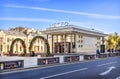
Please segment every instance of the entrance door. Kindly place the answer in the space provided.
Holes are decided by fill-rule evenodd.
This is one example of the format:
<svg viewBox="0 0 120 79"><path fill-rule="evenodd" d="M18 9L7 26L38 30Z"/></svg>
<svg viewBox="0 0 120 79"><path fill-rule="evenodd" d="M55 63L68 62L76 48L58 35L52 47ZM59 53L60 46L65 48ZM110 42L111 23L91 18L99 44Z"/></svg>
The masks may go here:
<svg viewBox="0 0 120 79"><path fill-rule="evenodd" d="M55 48L54 46L55 53L59 53L57 52L62 53L64 53L64 42L58 42L54 44ZM66 42L66 45L65 48L66 46L65 50L66 48L65 52L70 53L70 42Z"/></svg>
<svg viewBox="0 0 120 79"><path fill-rule="evenodd" d="M61 53L64 53L64 45L61 45L61 51L60 49Z"/></svg>
<svg viewBox="0 0 120 79"><path fill-rule="evenodd" d="M63 53L64 51L64 47L62 43L55 43L54 46L55 44L54 51L55 49L55 53Z"/></svg>

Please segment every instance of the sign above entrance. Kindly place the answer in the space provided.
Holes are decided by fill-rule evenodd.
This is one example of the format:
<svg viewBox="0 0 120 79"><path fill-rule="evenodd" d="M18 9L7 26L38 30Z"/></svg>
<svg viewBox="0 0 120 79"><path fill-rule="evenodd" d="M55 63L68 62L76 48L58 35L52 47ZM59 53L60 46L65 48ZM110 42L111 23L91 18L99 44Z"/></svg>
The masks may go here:
<svg viewBox="0 0 120 79"><path fill-rule="evenodd" d="M67 22L58 22L60 23L55 23L51 25L51 27L55 27L64 26L68 26L70 24Z"/></svg>

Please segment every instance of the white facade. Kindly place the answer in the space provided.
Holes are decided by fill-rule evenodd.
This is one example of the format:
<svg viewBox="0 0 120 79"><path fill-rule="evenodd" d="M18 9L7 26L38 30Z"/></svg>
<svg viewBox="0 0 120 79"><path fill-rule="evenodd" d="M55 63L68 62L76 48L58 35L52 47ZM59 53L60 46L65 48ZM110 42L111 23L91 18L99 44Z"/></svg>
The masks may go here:
<svg viewBox="0 0 120 79"><path fill-rule="evenodd" d="M99 40L97 39L98 37L97 36L87 35L77 35L76 40L77 38L76 45L76 50L75 48L76 52L80 53L78 52L82 53L86 52L84 53L94 53L97 48L100 48L100 45L103 44L99 42L103 40Z"/></svg>
<svg viewBox="0 0 120 79"><path fill-rule="evenodd" d="M90 29L85 28L73 25L66 25L62 26L55 26L48 28L44 31L45 33L48 37L47 36L50 46L50 52L52 53L73 53L88 54L86 53L90 54L95 53L96 49L99 48L100 50L100 46L103 45L104 45L104 37L108 35L106 34L105 34L102 32L96 30ZM69 50L70 48L70 52ZM62 49L62 52L61 51Z"/></svg>

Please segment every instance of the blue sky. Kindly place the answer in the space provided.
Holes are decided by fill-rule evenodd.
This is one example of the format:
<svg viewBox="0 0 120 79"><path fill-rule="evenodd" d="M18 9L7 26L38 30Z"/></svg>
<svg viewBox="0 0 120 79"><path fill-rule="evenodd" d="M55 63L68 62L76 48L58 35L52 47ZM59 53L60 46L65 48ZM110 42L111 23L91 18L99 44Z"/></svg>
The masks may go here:
<svg viewBox="0 0 120 79"><path fill-rule="evenodd" d="M120 29L120 4L119 6L120 0L0 0L0 29L2 29L6 30L9 28L13 27L22 26L30 28L33 28L41 30L44 29L50 25L54 23L60 22L64 22L66 21L72 24L88 28L94 28L94 29L102 31L106 33L112 33L116 32L120 34L119 27Z"/></svg>

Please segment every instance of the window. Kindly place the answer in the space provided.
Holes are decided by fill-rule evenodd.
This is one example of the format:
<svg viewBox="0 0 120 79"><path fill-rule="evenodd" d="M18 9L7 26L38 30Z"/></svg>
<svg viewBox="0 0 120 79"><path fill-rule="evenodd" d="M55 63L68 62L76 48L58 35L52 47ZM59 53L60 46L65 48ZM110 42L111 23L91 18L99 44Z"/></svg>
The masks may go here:
<svg viewBox="0 0 120 79"><path fill-rule="evenodd" d="M18 51L18 44L16 44L16 51Z"/></svg>
<svg viewBox="0 0 120 79"><path fill-rule="evenodd" d="M9 42L9 38L7 38L7 42Z"/></svg>
<svg viewBox="0 0 120 79"><path fill-rule="evenodd" d="M80 37L83 38L83 36Z"/></svg>
<svg viewBox="0 0 120 79"><path fill-rule="evenodd" d="M39 38L38 40L38 45L39 43Z"/></svg>
<svg viewBox="0 0 120 79"><path fill-rule="evenodd" d="M79 39L81 37L79 34Z"/></svg>
<svg viewBox="0 0 120 79"><path fill-rule="evenodd" d="M22 51L22 44L20 47L20 51Z"/></svg>
<svg viewBox="0 0 120 79"><path fill-rule="evenodd" d="M73 41L72 46L74 49L76 45L75 46L75 42L74 43Z"/></svg>
<svg viewBox="0 0 120 79"><path fill-rule="evenodd" d="M80 43L80 40L78 40L78 43Z"/></svg>
<svg viewBox="0 0 120 79"><path fill-rule="evenodd" d="M43 51L43 47L41 45L41 51Z"/></svg>
<svg viewBox="0 0 120 79"><path fill-rule="evenodd" d="M79 45L77 46L82 48L83 46L84 45Z"/></svg>
<svg viewBox="0 0 120 79"><path fill-rule="evenodd" d="M81 43L83 43L83 40L81 40Z"/></svg>
<svg viewBox="0 0 120 79"><path fill-rule="evenodd" d="M79 35L79 38L83 38L83 36L81 35Z"/></svg>
<svg viewBox="0 0 120 79"><path fill-rule="evenodd" d="M100 40L100 37L97 37L97 40Z"/></svg>
<svg viewBox="0 0 120 79"><path fill-rule="evenodd" d="M11 37L9 40L10 41L12 41Z"/></svg>
<svg viewBox="0 0 120 79"><path fill-rule="evenodd" d="M81 49L83 46L84 45L81 45Z"/></svg>
<svg viewBox="0 0 120 79"><path fill-rule="evenodd" d="M38 52L39 50L39 45L37 48Z"/></svg>
<svg viewBox="0 0 120 79"><path fill-rule="evenodd" d="M9 45L7 45L7 50L9 53Z"/></svg>
<svg viewBox="0 0 120 79"><path fill-rule="evenodd" d="M100 44L100 42L97 42L97 44Z"/></svg>
<svg viewBox="0 0 120 79"><path fill-rule="evenodd" d="M41 41L41 44L43 44L43 41Z"/></svg>

